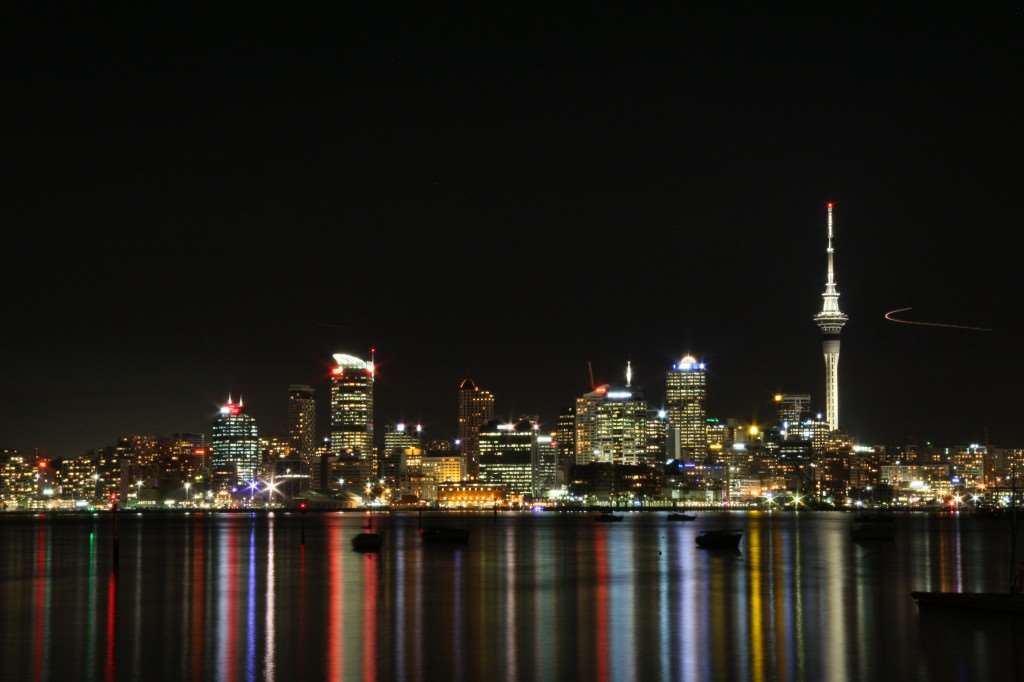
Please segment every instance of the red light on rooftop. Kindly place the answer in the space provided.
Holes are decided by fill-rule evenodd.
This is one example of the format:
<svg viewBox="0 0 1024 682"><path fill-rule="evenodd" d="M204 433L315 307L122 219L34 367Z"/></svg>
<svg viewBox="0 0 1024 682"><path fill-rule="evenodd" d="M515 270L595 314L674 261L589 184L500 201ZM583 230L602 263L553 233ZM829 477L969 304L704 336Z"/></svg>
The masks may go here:
<svg viewBox="0 0 1024 682"><path fill-rule="evenodd" d="M46 469L48 465L47 466L47 461L43 460L38 463L38 468L42 469Z"/></svg>
<svg viewBox="0 0 1024 682"><path fill-rule="evenodd" d="M828 209L832 209L833 207L833 203L828 201L827 206Z"/></svg>
<svg viewBox="0 0 1024 682"><path fill-rule="evenodd" d="M340 366L336 366L330 371L334 375L339 376L343 374L343 368Z"/></svg>

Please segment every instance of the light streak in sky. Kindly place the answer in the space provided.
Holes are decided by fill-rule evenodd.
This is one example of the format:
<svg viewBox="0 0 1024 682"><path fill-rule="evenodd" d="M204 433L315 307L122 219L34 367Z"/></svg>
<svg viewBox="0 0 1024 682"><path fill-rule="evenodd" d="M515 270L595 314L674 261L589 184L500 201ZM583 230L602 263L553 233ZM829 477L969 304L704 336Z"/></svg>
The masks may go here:
<svg viewBox="0 0 1024 682"><path fill-rule="evenodd" d="M904 312L912 310L911 306L890 311L883 315L886 320L902 324L933 327L947 328L987 332L991 332L992 328L987 328L954 324L947 323L927 322L897 319L892 316L898 313Z"/></svg>

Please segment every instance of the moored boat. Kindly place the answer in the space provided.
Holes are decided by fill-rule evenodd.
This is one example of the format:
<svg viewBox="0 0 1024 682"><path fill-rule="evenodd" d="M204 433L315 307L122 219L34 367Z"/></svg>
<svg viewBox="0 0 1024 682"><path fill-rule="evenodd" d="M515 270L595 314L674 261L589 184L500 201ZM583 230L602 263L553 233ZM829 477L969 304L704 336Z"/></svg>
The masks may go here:
<svg viewBox="0 0 1024 682"><path fill-rule="evenodd" d="M595 519L596 522L608 523L609 522L620 522L624 519L621 515L617 515L609 511L610 512L603 512L597 517Z"/></svg>
<svg viewBox="0 0 1024 682"><path fill-rule="evenodd" d="M673 521L693 521L697 519L696 515L692 515L683 513L670 513L667 517L668 520Z"/></svg>
<svg viewBox="0 0 1024 682"><path fill-rule="evenodd" d="M700 533L696 538L696 542L698 547L706 549L726 549L737 550L742 535L742 531L724 530L708 530Z"/></svg>
<svg viewBox="0 0 1024 682"><path fill-rule="evenodd" d="M379 551L383 542L383 537L381 533L364 532L357 535L352 539L352 545L354 551L367 552Z"/></svg>

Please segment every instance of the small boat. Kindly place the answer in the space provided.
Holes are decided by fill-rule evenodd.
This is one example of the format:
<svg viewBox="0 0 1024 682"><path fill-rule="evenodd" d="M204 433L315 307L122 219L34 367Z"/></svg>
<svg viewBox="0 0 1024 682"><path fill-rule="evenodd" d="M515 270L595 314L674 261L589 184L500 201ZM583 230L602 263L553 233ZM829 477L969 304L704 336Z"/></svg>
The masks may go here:
<svg viewBox="0 0 1024 682"><path fill-rule="evenodd" d="M425 543L467 544L469 537L469 530L461 528L435 527L431 527L422 529L422 538Z"/></svg>
<svg viewBox="0 0 1024 682"><path fill-rule="evenodd" d="M865 521L855 521L851 529L851 537L853 541L858 542L890 541L894 540L895 534L894 529L892 524L887 522Z"/></svg>
<svg viewBox="0 0 1024 682"><path fill-rule="evenodd" d="M668 520L673 521L693 521L697 519L696 515L691 515L683 513L670 513L667 517Z"/></svg>
<svg viewBox="0 0 1024 682"><path fill-rule="evenodd" d="M621 515L617 515L609 511L607 512L603 512L597 517L595 519L596 522L606 523L611 522L620 522L624 519Z"/></svg>
<svg viewBox="0 0 1024 682"><path fill-rule="evenodd" d="M698 547L706 549L718 549L737 550L742 535L742 531L722 530L711 530L701 532L696 538L696 542Z"/></svg>
<svg viewBox="0 0 1024 682"><path fill-rule="evenodd" d="M1006 613L1024 613L1024 594L1019 593L1015 594L1003 592L969 593L940 592L935 591L913 591L911 595L920 608L938 608Z"/></svg>
<svg viewBox="0 0 1024 682"><path fill-rule="evenodd" d="M352 539L352 544L353 550L361 552L372 552L379 551L382 545L383 537L381 533L364 532L357 535Z"/></svg>

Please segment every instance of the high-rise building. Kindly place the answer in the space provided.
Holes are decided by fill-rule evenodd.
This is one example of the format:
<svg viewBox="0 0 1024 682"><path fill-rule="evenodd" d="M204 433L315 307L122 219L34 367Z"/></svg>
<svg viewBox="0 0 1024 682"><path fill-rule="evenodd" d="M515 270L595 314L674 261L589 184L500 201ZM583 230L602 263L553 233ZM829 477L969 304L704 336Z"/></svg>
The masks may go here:
<svg viewBox="0 0 1024 682"><path fill-rule="evenodd" d="M394 481L404 474L408 466L412 465L418 469L422 454L422 426L400 423L385 425L384 442L384 450L381 465L381 477Z"/></svg>
<svg viewBox="0 0 1024 682"><path fill-rule="evenodd" d="M596 401L591 425L593 457L593 461L629 465L635 465L646 459L647 445L647 405L640 391L626 387L616 387L608 386L600 400Z"/></svg>
<svg viewBox="0 0 1024 682"><path fill-rule="evenodd" d="M241 397L238 403L234 403L229 395L227 404L221 407L212 427L211 447L213 468L225 471L230 471L238 481L246 481L253 480L260 465L261 455L260 441L255 419L246 413L244 403Z"/></svg>
<svg viewBox="0 0 1024 682"><path fill-rule="evenodd" d="M531 495L533 490L533 451L535 435L535 424L525 420L511 423L504 423L493 419L478 430L480 454L479 463L479 479L483 483L503 485L508 495Z"/></svg>
<svg viewBox="0 0 1024 682"><path fill-rule="evenodd" d="M560 413L557 420L555 438L558 454L559 467L567 472L569 466L575 463L576 452L575 439L575 406L570 406Z"/></svg>
<svg viewBox="0 0 1024 682"><path fill-rule="evenodd" d="M479 442L480 428L494 418L494 396L491 392L479 388L470 378L461 381L458 391L458 438L462 453L466 461L466 476L475 479L479 474L480 453Z"/></svg>
<svg viewBox="0 0 1024 682"><path fill-rule="evenodd" d="M646 429L646 464L653 465L661 464L665 459L668 429L667 410L661 409L649 409L647 414Z"/></svg>
<svg viewBox="0 0 1024 682"><path fill-rule="evenodd" d="M606 462L629 465L636 464L647 460L648 446L648 410L642 391L632 386L632 375L631 364L627 363L625 386L602 385L577 399L575 414L575 431L577 447L576 463L580 465L596 462Z"/></svg>
<svg viewBox="0 0 1024 682"><path fill-rule="evenodd" d="M607 386L601 386L577 398L574 413L575 464L584 465L594 461L593 435L593 422L596 412L597 405L607 390Z"/></svg>
<svg viewBox="0 0 1024 682"><path fill-rule="evenodd" d="M772 397L777 410L777 424L784 438L791 439L800 437L798 433L799 426L810 417L810 404L811 396L807 394L791 394L777 393Z"/></svg>
<svg viewBox="0 0 1024 682"><path fill-rule="evenodd" d="M536 431L533 442L532 461L533 496L541 498L550 490L556 487L558 483L558 452L554 434L542 434Z"/></svg>
<svg viewBox="0 0 1024 682"><path fill-rule="evenodd" d="M707 441L705 414L706 380L706 365L691 355L686 355L666 373L666 408L668 413L669 451L666 457L694 461L702 459L706 451Z"/></svg>
<svg viewBox="0 0 1024 682"><path fill-rule="evenodd" d="M374 443L374 391L375 371L373 359L367 361L349 354L334 354L335 365L331 372L330 403L331 429L331 454L336 457L347 456L372 463Z"/></svg>
<svg viewBox="0 0 1024 682"><path fill-rule="evenodd" d="M826 422L831 430L837 430L839 426L839 381L838 370L840 347L840 334L848 319L847 315L841 312L838 303L839 294L836 287L833 257L833 205L830 201L827 205L827 266L826 287L822 295L823 301L822 310L812 318L822 332L825 369Z"/></svg>
<svg viewBox="0 0 1024 682"><path fill-rule="evenodd" d="M316 438L316 414L315 391L311 386L300 384L291 384L288 389L288 435L294 454L301 458L308 466L312 466L314 452L317 445Z"/></svg>

